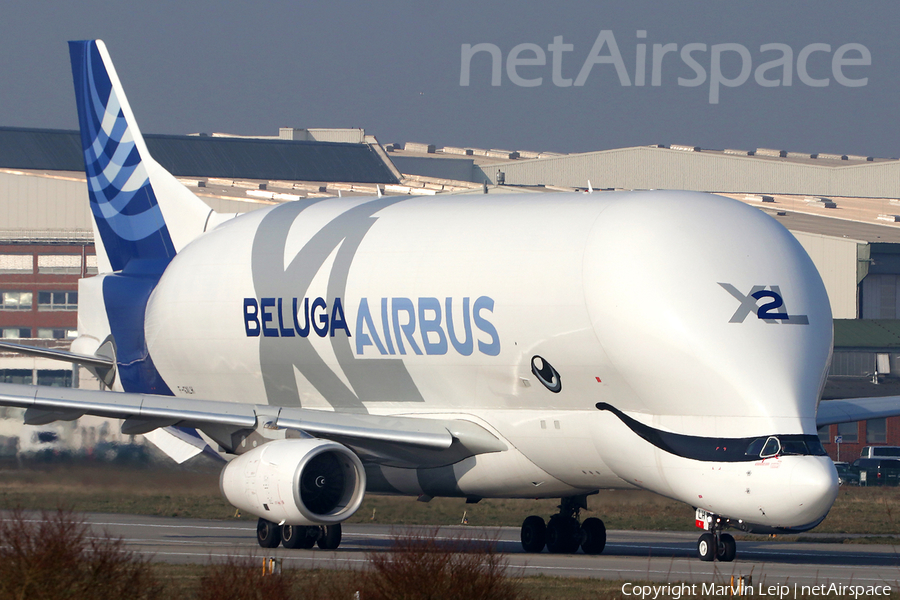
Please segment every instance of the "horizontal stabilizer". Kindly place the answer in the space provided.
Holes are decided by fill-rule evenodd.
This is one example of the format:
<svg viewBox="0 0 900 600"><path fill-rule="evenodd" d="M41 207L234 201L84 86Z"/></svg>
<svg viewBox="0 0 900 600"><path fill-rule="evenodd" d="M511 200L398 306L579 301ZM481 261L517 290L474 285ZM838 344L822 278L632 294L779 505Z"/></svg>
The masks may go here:
<svg viewBox="0 0 900 600"><path fill-rule="evenodd" d="M114 359L102 356L79 354L57 349L43 348L24 345L2 341L0 341L0 350L8 350L19 354L73 363L85 366L106 368L115 367L115 363Z"/></svg>

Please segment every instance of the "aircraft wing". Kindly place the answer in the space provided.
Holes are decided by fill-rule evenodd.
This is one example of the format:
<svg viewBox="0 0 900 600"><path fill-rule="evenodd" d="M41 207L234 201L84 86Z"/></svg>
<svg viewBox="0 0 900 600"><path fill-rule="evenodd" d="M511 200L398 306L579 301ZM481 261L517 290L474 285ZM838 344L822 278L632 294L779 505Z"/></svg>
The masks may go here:
<svg viewBox="0 0 900 600"><path fill-rule="evenodd" d="M438 419L410 416L386 416L340 413L303 408L245 404L167 396L0 383L0 405L25 408L25 424L38 425L60 420L69 421L87 415L123 419L122 432L129 435L146 434L158 429L173 426L198 429L214 440L227 452L239 453L246 440L258 436L265 442L259 428L270 431L286 430L340 442L356 450L362 460L395 466L427 467L451 464L469 456L508 449L504 443L481 426L465 419Z"/></svg>
<svg viewBox="0 0 900 600"><path fill-rule="evenodd" d="M824 400L819 403L816 421L818 427L833 424L900 415L900 396L886 396L882 397L870 397L834 400Z"/></svg>

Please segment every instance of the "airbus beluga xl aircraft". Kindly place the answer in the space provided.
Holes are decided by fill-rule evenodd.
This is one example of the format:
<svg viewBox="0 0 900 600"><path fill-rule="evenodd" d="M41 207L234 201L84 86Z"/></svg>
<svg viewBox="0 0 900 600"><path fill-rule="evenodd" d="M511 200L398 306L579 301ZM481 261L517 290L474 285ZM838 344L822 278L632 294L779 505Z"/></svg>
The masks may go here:
<svg viewBox="0 0 900 600"><path fill-rule="evenodd" d="M100 273L79 281L78 335L70 351L51 355L90 367L112 392L3 384L0 405L26 407L25 422L39 424L91 414L123 419L122 432L145 435L172 454L208 445L229 459L221 474L221 491L231 504L258 517L258 542L265 547L338 547L341 523L356 512L366 493L460 498L561 498L559 512L548 519L531 515L521 526L522 545L528 552L602 553L607 534L600 518L580 518L590 496L602 489L640 487L695 507L700 560L734 560L735 542L726 527L751 532L804 531L822 521L837 495L837 476L816 435L816 425L898 413L895 407L858 400L832 403L828 414L816 410L832 354L832 316L825 288L810 258L787 230L756 208L715 195L674 191L484 196L301 199L239 216L216 214L153 160L147 149L104 44L100 40L69 43ZM18 346L22 352L47 355L48 351Z"/></svg>

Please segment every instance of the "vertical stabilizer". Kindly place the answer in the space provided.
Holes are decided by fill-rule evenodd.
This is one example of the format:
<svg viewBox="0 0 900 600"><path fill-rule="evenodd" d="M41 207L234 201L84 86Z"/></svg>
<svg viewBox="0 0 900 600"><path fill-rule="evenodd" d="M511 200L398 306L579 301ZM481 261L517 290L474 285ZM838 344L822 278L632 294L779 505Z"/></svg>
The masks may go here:
<svg viewBox="0 0 900 600"><path fill-rule="evenodd" d="M181 248L201 233L211 211L205 204L152 159L146 147L105 46L101 40L69 42L90 203L99 240L97 246L114 272L141 265L160 273Z"/></svg>

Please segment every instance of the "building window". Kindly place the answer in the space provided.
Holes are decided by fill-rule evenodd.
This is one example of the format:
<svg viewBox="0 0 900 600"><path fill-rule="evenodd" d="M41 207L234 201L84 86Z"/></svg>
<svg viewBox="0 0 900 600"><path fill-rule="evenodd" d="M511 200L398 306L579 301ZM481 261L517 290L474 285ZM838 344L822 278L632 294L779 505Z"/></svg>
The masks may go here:
<svg viewBox="0 0 900 600"><path fill-rule="evenodd" d="M830 437L830 425L826 425L818 428L818 435L820 442L824 444L834 442Z"/></svg>
<svg viewBox="0 0 900 600"><path fill-rule="evenodd" d="M33 273L33 258L31 254L6 254L0 256L0 273L7 274L29 274Z"/></svg>
<svg viewBox="0 0 900 600"><path fill-rule="evenodd" d="M837 425L837 435L842 436L842 443L858 443L859 439L858 432L859 426L859 422L852 422L850 423L841 423Z"/></svg>
<svg viewBox="0 0 900 600"><path fill-rule="evenodd" d="M86 275L96 275L98 272L98 267L97 256L89 254L90 255L86 255L85 259Z"/></svg>
<svg viewBox="0 0 900 600"><path fill-rule="evenodd" d="M38 293L38 311L45 311L77 310L77 291L60 291L46 292L42 291Z"/></svg>
<svg viewBox="0 0 900 600"><path fill-rule="evenodd" d="M81 275L82 263L82 259L81 255L71 254L56 254L52 255L38 255L38 273L43 274Z"/></svg>
<svg viewBox="0 0 900 600"><path fill-rule="evenodd" d="M5 383L9 383L31 385L32 381L33 373L31 369L0 369L0 382Z"/></svg>
<svg viewBox="0 0 900 600"><path fill-rule="evenodd" d="M37 384L40 385L55 387L72 387L72 370L38 370L37 375Z"/></svg>
<svg viewBox="0 0 900 600"><path fill-rule="evenodd" d="M15 327L8 327L0 329L0 335L2 335L2 338L10 339L31 338L31 329L26 327L25 328Z"/></svg>
<svg viewBox="0 0 900 600"><path fill-rule="evenodd" d="M3 292L0 292L0 298L2 298L2 310L31 310L32 306L33 298L32 292L22 291L7 291Z"/></svg>
<svg viewBox="0 0 900 600"><path fill-rule="evenodd" d="M57 328L37 328L37 338L42 339L74 339L77 335L77 330L73 329Z"/></svg>
<svg viewBox="0 0 900 600"><path fill-rule="evenodd" d="M886 443L887 439L886 432L886 418L878 418L876 419L870 419L866 421L866 442L870 444Z"/></svg>

